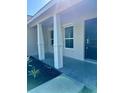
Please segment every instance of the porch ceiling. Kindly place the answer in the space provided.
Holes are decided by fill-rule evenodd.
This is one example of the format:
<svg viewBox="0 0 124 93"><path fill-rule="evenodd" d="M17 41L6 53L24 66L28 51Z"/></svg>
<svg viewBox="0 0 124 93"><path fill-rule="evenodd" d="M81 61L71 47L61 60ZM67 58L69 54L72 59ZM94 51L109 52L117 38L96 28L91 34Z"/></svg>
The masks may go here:
<svg viewBox="0 0 124 93"><path fill-rule="evenodd" d="M52 6L44 12L42 13L33 20L30 22L28 22L28 24L30 23L30 25L35 25L40 22L44 20L45 18L45 20L49 18L50 17L52 17L56 12L56 14L60 14L63 21L64 21L70 18L70 19L73 18L78 18L80 16L84 16L88 14L88 13L92 13L96 14L96 9L97 11L96 6L96 4L97 0L70 0L67 2L72 1L77 1L75 2L76 3L72 2L69 4L65 4L64 6L64 3L60 4L57 4ZM66 0L62 0L63 2Z"/></svg>
<svg viewBox="0 0 124 93"><path fill-rule="evenodd" d="M74 6L69 8L70 9L67 9L64 11L58 14L62 17L60 17L61 19L61 23L63 24L69 22L71 22L73 18L73 22L75 20L81 20L79 19L83 17L84 19L87 15L88 16L92 15L97 16L97 11L96 7L97 9L96 4L96 0L94 0L90 1L90 4L89 1L89 0L84 1L86 2L83 1L80 3ZM46 20L42 22L45 28L46 26L48 29L48 27L52 28L53 26L53 17L51 17Z"/></svg>
<svg viewBox="0 0 124 93"><path fill-rule="evenodd" d="M96 4L97 0L82 0L82 2L77 4L77 5L74 6L69 8L70 9L67 9L64 11L60 13L61 17L62 23L64 23L70 20L71 22L72 18L74 20L80 20L80 18L85 18L91 15L92 16L97 16L97 4L96 6L97 2Z"/></svg>
<svg viewBox="0 0 124 93"><path fill-rule="evenodd" d="M44 27L51 28L53 27L53 18L51 17L42 22L42 24Z"/></svg>

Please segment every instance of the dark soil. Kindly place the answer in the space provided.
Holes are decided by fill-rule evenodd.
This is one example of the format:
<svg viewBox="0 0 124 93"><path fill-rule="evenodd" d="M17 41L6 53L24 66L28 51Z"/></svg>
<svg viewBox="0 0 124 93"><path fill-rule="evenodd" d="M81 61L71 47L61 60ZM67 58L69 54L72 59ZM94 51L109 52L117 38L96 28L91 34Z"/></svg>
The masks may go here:
<svg viewBox="0 0 124 93"><path fill-rule="evenodd" d="M27 69L27 89L28 91L46 82L56 77L62 73L60 72L54 68L46 64L41 61L40 61L33 57L28 58L32 61L29 63L28 62ZM28 65L31 65L40 71L39 74L38 73L36 78L32 77L34 76L29 76L28 74L28 70L29 72L32 68Z"/></svg>

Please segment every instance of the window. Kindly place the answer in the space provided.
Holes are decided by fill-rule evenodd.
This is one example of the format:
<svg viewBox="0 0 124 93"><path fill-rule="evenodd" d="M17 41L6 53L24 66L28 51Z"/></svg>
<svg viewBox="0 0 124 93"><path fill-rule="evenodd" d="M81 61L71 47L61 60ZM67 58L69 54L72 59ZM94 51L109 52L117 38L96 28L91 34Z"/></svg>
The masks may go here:
<svg viewBox="0 0 124 93"><path fill-rule="evenodd" d="M71 27L66 27L65 30L65 48L73 48L73 43L74 42L73 38L74 40L73 35L73 26L69 26Z"/></svg>
<svg viewBox="0 0 124 93"><path fill-rule="evenodd" d="M54 41L54 35L53 31L54 30L50 31L51 40L51 44L53 47Z"/></svg>

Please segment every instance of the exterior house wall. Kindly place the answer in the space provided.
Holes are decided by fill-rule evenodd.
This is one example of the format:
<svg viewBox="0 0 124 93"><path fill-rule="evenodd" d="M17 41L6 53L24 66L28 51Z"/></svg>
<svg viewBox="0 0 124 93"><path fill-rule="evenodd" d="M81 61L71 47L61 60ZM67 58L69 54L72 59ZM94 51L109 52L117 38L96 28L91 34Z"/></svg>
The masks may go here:
<svg viewBox="0 0 124 93"><path fill-rule="evenodd" d="M84 34L85 26L85 20L93 18L96 18L97 17L96 12L90 12L90 14L88 13L83 16L82 15L78 16L77 15L73 16L69 16L69 14L65 14L67 15L66 17L62 17L62 26L63 40L63 44L65 44L64 39L64 28L69 26L73 26L74 28L74 33L73 31L74 37L74 48L70 49L65 48L65 45L63 45L63 50L64 54L63 52L64 56L65 56L73 58L80 60L84 60L84 55L85 51L84 50L85 46L84 44L84 40L85 32ZM66 18L68 19L65 19Z"/></svg>
<svg viewBox="0 0 124 93"><path fill-rule="evenodd" d="M27 31L27 55L29 56L38 55L38 51L37 42L37 33L36 29L37 31L36 27L32 29L31 30L28 26Z"/></svg>
<svg viewBox="0 0 124 93"><path fill-rule="evenodd" d="M62 26L61 31L62 31L63 41L63 55L69 57L75 58L76 59L83 60L84 52L84 44L83 40L84 36L83 24L83 20L82 23L82 24L79 22L77 22L73 23L74 29L74 48L73 49L69 49L65 48L65 47L64 43L65 45L64 38L64 26ZM48 39L47 43L48 43L47 47L48 45L47 49L48 51L46 52L53 53L54 48L53 47L51 44L50 31L50 30L45 31L47 32L47 36L46 36Z"/></svg>
<svg viewBox="0 0 124 93"><path fill-rule="evenodd" d="M83 60L84 53L83 49L84 51L84 42L83 41L84 35L83 26L82 28L83 24L80 24L83 22L79 23L81 22L72 22L72 23L67 25L67 24L62 27L63 39L63 50L64 56L71 57L76 59ZM73 40L74 44L73 42L74 46L73 48L65 48L65 44L64 35L65 31L64 30L65 27L69 27L67 26L73 26L74 30L73 28L73 34L74 42Z"/></svg>
<svg viewBox="0 0 124 93"><path fill-rule="evenodd" d="M43 31L44 39L45 53L53 53L53 46L51 44L51 37L50 33L52 29L53 31L53 28L49 27L43 26Z"/></svg>
<svg viewBox="0 0 124 93"><path fill-rule="evenodd" d="M43 30L44 42L45 53L49 52L48 51L48 46L49 48L48 41L48 37L47 39L48 35L48 32L46 27L43 27Z"/></svg>
<svg viewBox="0 0 124 93"><path fill-rule="evenodd" d="M52 45L51 44L51 30L54 28L49 28L47 31L48 43L48 52L50 53L54 53L54 49Z"/></svg>
<svg viewBox="0 0 124 93"><path fill-rule="evenodd" d="M85 47L84 42L84 33L85 35L84 31L85 27L84 26L84 21L88 19L95 18L96 16L95 14L91 14L90 16L87 15L82 17L78 17L78 20L77 17L68 19L69 20L63 21L62 20L61 28L63 39L63 56L65 56L73 58L80 60L84 60L84 45ZM73 26L74 28L74 48L71 49L65 48L64 35L64 31L65 33L64 28L69 26ZM46 38L45 41L46 42L45 49L46 53L54 53L54 49L52 45L51 45L50 30L51 32L52 28L46 28L48 29L44 30L44 37Z"/></svg>
<svg viewBox="0 0 124 93"><path fill-rule="evenodd" d="M51 30L54 30L52 29L54 28L50 27L43 26L43 31L44 39L45 43L44 41L45 51L45 53L53 53L54 51L54 49L52 45L51 44Z"/></svg>
<svg viewBox="0 0 124 93"><path fill-rule="evenodd" d="M85 30L84 24L85 20L87 20L87 19L96 18L97 17L97 9L96 9L96 5L92 4L97 2L95 2L95 0L91 1L90 0L87 0L87 2L84 2L84 3L79 3L79 4L77 4L76 6L66 9L64 11L58 13L58 15L60 15L60 19L61 19L61 31L62 31L62 36L63 36L63 54L64 56L71 57L79 60L84 60L84 47L85 45L84 45L84 37L85 35L84 35L84 30ZM74 48L73 49L67 49L67 48L66 49L64 44L64 29L66 26L69 26L72 25L74 27ZM50 32L53 28L50 27L47 27L45 26L43 27L44 40L46 41L44 43L45 43L45 51L47 53L49 52L49 53L54 53L54 49L53 46L51 46L51 38L50 38ZM32 22L30 23L30 26L33 26L36 25L37 23L44 21L44 20L48 19L49 17L53 17L54 14L54 11L57 10L55 9L55 6L53 6L46 11L40 16ZM28 47L28 52L30 50L30 52L32 54L34 53L35 54L36 54L35 51L37 49L36 47L37 47L37 44L36 43L30 43L30 42L37 42L36 39L33 39L34 38L37 37L35 36L36 33L35 32L37 32L36 30L35 32L32 31L30 31L29 35L34 35L34 37L32 36L33 38L31 38L31 36L29 36L28 38L31 38L29 41L30 41L29 43L28 46L30 46L30 47ZM91 2L91 3L88 3L88 2ZM34 45L36 45L35 47ZM79 12L79 11L81 11ZM33 40L35 40L33 41ZM83 1L82 2L83 2ZM90 6L90 7L89 7ZM28 32L29 32L29 31ZM33 40L32 40L33 39ZM31 45L30 45L31 44ZM35 48L35 49L34 49Z"/></svg>

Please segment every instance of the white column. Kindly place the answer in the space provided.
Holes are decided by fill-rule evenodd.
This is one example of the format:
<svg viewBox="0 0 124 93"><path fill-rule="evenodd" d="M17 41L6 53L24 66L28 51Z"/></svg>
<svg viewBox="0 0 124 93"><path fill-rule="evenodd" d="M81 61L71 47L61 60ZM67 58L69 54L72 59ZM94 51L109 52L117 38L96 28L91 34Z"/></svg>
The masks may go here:
<svg viewBox="0 0 124 93"><path fill-rule="evenodd" d="M54 23L53 21L54 27L54 67L58 69L63 67L63 44L62 37L61 26L60 19L58 15L54 15L53 19Z"/></svg>
<svg viewBox="0 0 124 93"><path fill-rule="evenodd" d="M44 60L45 59L45 55L44 44L44 39L42 25L41 24L37 24L37 32L38 46L38 54L39 60Z"/></svg>

